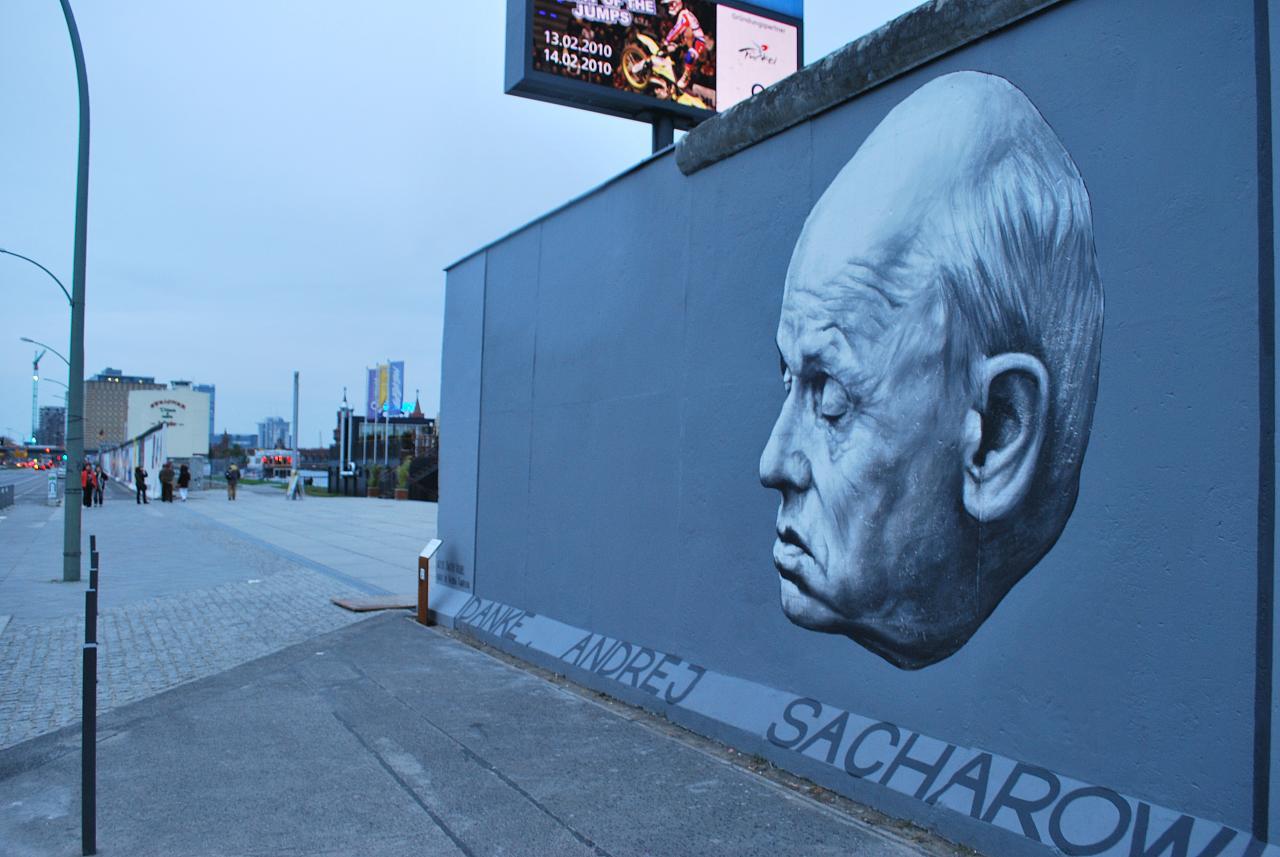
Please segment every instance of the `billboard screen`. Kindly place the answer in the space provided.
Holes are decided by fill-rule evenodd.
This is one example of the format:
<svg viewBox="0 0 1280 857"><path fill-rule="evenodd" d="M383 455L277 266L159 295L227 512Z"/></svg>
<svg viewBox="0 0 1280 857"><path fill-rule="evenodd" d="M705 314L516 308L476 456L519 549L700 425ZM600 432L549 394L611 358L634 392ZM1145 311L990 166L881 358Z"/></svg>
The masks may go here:
<svg viewBox="0 0 1280 857"><path fill-rule="evenodd" d="M606 0L582 3L577 0L509 0L513 7L508 38L508 92L624 116L646 118L646 114L663 113L685 118L685 126L728 108L799 69L801 53L801 22L798 18L751 3L718 3L711 0Z"/></svg>

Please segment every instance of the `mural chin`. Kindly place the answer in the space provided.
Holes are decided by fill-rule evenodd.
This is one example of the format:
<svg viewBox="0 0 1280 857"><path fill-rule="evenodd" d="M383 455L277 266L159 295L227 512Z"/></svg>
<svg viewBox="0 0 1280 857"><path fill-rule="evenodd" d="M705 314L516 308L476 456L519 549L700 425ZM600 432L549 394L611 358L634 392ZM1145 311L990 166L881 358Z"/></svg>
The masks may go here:
<svg viewBox="0 0 1280 857"><path fill-rule="evenodd" d="M964 645L1017 581L1054 545L1073 508L1096 395L1104 307L1084 182L1061 142L1024 94L1000 77L964 71L934 79L898 105L873 132L816 203L797 242L787 274L776 340L785 397L760 461L760 481L781 494L773 553L784 614L801 628L845 635L902 669L916 669L944 659Z"/></svg>
<svg viewBox="0 0 1280 857"><path fill-rule="evenodd" d="M931 599L904 598L890 605L878 604L878 596L889 590L887 586L868 591L863 601L855 595L838 607L826 602L809 587L802 578L796 578L790 571L779 568L780 602L784 614L792 623L807 630L844 635L896 666L905 669L916 669L933 663L956 651L969 637L981 621L981 606L973 599L962 596L945 605L938 605L934 617L922 617L912 612ZM937 590L941 593L948 587L940 580ZM955 575L958 581L968 575Z"/></svg>
<svg viewBox="0 0 1280 857"><path fill-rule="evenodd" d="M843 633L847 621L841 614L814 598L808 591L801 578L797 578L791 570L779 567L781 604L784 614L795 624L811 630Z"/></svg>
<svg viewBox="0 0 1280 857"><path fill-rule="evenodd" d="M784 613L790 621L800 626L813 630L830 630L830 626L839 618L832 610L823 608L802 592L797 584L784 575L779 580L781 605Z"/></svg>

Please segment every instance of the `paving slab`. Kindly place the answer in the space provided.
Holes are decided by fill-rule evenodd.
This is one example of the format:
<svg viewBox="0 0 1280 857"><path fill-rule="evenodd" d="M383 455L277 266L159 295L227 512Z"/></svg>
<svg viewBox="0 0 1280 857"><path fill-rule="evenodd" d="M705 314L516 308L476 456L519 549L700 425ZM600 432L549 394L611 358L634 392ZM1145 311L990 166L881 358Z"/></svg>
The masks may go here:
<svg viewBox="0 0 1280 857"><path fill-rule="evenodd" d="M403 592L416 586L416 561L419 550L436 535L437 503L345 497L309 497L301 501L287 501L280 492L240 492L236 501L228 501L223 491L211 490L192 494L191 510L242 533L313 562L347 572L358 567L360 578L386 592Z"/></svg>
<svg viewBox="0 0 1280 857"><path fill-rule="evenodd" d="M12 506L0 522L0 609L12 619L0 625L0 747L11 745L79 720L80 712L81 656L89 535L96 534L102 565L99 598L99 707L104 711L248 661L361 618L331 603L331 599L367 595L379 588L330 566L315 563L194 512L199 502L138 505L124 490L116 490L101 507L82 510L84 566L81 582L62 583L62 510L31 503Z"/></svg>
<svg viewBox="0 0 1280 857"><path fill-rule="evenodd" d="M398 614L382 614L233 669L114 710L100 720L98 843L102 855L354 854L475 855L865 855L869 857L923 854L913 844L894 838L652 727L652 717L595 702ZM0 840L10 856L79 854L77 732L67 728L0 752Z"/></svg>

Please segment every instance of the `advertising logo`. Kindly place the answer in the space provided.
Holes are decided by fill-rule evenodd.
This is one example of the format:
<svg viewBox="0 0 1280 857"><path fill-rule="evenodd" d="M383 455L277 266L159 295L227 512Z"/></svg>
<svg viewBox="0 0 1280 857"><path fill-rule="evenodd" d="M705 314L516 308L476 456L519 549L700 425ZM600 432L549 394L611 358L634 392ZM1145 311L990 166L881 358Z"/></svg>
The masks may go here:
<svg viewBox="0 0 1280 857"><path fill-rule="evenodd" d="M778 61L777 57L768 53L769 47L767 44L762 44L753 41L750 45L740 48L739 52L745 59L769 64L776 65Z"/></svg>

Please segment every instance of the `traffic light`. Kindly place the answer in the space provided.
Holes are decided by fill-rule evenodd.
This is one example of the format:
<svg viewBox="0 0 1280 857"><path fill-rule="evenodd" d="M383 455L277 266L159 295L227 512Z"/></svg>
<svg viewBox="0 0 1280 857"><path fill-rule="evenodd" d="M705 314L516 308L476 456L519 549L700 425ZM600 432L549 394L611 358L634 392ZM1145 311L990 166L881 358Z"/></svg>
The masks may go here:
<svg viewBox="0 0 1280 857"><path fill-rule="evenodd" d="M64 452L61 456L61 460L65 462L66 461L68 460L68 455Z"/></svg>

